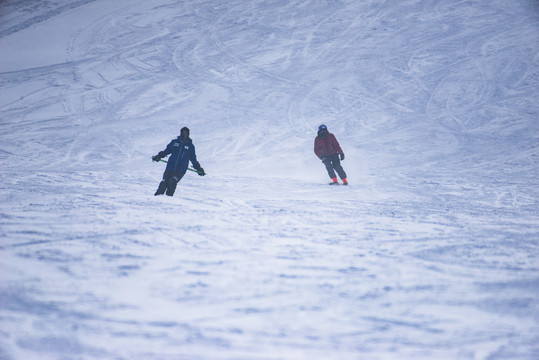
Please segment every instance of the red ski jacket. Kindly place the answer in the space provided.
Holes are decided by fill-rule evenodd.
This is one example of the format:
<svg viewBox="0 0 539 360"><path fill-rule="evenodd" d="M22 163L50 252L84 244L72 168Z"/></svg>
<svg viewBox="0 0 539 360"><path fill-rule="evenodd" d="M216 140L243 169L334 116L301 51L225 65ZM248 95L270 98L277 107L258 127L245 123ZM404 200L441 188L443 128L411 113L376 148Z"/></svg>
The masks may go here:
<svg viewBox="0 0 539 360"><path fill-rule="evenodd" d="M320 158L325 156L329 156L343 153L343 152L336 138L333 134L328 132L327 136L324 139L319 136L316 137L314 143L314 153Z"/></svg>

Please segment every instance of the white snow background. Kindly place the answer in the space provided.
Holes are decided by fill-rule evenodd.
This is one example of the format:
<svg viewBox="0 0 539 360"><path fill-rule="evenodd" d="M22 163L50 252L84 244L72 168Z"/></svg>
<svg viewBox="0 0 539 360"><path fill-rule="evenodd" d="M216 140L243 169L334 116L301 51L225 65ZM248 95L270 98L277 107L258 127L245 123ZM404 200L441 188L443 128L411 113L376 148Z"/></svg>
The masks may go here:
<svg viewBox="0 0 539 360"><path fill-rule="evenodd" d="M539 359L539 51L539 3L534 0L295 0L56 0L40 1L6 0L0 1L0 360L151 359L210 360ZM173 197L153 197L165 166L150 159L187 125L207 177L188 172ZM329 187L325 168L313 153L313 141L320 123L326 123L343 147L350 186Z"/></svg>

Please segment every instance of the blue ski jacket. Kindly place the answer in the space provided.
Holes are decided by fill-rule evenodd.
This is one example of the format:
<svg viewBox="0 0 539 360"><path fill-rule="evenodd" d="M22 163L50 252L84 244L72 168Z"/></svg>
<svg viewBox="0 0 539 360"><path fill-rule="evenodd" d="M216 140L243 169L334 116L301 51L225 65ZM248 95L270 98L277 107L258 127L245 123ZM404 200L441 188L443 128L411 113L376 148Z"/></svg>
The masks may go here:
<svg viewBox="0 0 539 360"><path fill-rule="evenodd" d="M167 162L166 170L184 173L186 172L190 161L195 169L200 168L200 165L196 158L195 147L190 138L183 139L179 136L170 142L167 146L165 150L160 152L159 155L161 158L170 154L171 155Z"/></svg>

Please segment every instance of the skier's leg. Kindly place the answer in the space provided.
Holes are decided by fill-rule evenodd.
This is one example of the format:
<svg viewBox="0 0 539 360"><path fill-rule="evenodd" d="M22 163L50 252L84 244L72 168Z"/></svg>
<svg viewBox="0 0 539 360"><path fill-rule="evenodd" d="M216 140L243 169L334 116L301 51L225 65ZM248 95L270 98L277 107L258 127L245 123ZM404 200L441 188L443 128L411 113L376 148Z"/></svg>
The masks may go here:
<svg viewBox="0 0 539 360"><path fill-rule="evenodd" d="M339 155L336 155L331 158L333 165L333 167L341 179L343 180L347 178L347 175L342 166L340 162Z"/></svg>
<svg viewBox="0 0 539 360"><path fill-rule="evenodd" d="M173 196L177 186L177 184L181 179L184 175L184 173L175 172L171 178L170 178L168 186L166 193L166 195L171 196Z"/></svg>
<svg viewBox="0 0 539 360"><path fill-rule="evenodd" d="M159 185L157 190L154 195L155 196L164 194L167 188L169 180L172 174L173 173L165 169L165 171L163 174L163 178Z"/></svg>
<svg viewBox="0 0 539 360"><path fill-rule="evenodd" d="M154 195L155 196L164 194L167 186L165 180L162 180L159 184L159 185Z"/></svg>
<svg viewBox="0 0 539 360"><path fill-rule="evenodd" d="M329 176L332 179L334 179L336 176L331 160L329 158L325 158L327 159L323 162L325 166Z"/></svg>

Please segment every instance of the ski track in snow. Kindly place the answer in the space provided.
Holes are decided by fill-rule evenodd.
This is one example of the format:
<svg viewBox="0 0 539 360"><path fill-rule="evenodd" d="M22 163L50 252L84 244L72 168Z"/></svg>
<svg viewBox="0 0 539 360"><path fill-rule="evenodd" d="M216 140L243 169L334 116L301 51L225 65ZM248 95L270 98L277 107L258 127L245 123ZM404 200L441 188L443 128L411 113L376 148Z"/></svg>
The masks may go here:
<svg viewBox="0 0 539 360"><path fill-rule="evenodd" d="M366 2L348 1L154 1L55 0L44 2L2 1L0 5L0 359L189 359L206 360L279 359L536 359L539 353L538 108L538 6L532 1ZM173 198L152 196L165 167L149 159L189 125L206 178L187 173ZM316 127L325 122L342 144L351 186L328 187L325 170L312 152Z"/></svg>

